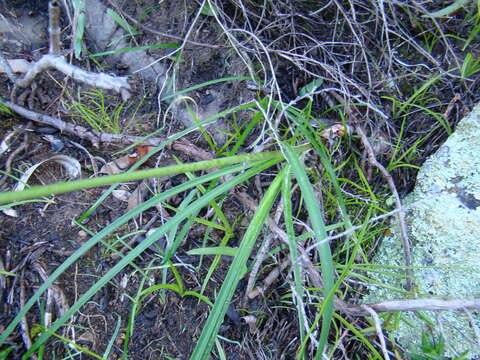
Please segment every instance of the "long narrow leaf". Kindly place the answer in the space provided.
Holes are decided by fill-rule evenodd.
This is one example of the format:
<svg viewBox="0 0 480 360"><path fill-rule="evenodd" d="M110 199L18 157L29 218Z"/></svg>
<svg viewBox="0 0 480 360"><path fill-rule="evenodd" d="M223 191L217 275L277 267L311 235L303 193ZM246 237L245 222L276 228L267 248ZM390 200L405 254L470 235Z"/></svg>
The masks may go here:
<svg viewBox="0 0 480 360"><path fill-rule="evenodd" d="M35 186L25 190L0 193L0 204L56 194L60 194L73 191L116 183L140 180L150 177L156 177L215 168L222 168L229 165L252 161L257 161L273 159L281 159L281 154L276 150L271 152L267 152L248 154L244 154L204 161L185 164L175 165L132 172L66 182L61 182L53 184L41 186Z"/></svg>
<svg viewBox="0 0 480 360"><path fill-rule="evenodd" d="M282 185L282 199L284 207L284 215L286 230L288 236L290 261L292 265L294 278L294 286L295 292L294 296L298 315L300 337L302 342L305 337L305 315L303 303L303 298L304 290L302 285L301 264L297 262L298 256L297 245L297 241L295 234L293 221L291 197L292 185L290 173L290 164L287 167L287 174Z"/></svg>
<svg viewBox="0 0 480 360"><path fill-rule="evenodd" d="M286 171L284 169L273 181L266 192L253 217L240 244L237 254L233 260L219 293L215 301L215 304L209 315L196 346L190 358L192 360L206 360L208 359L219 329L222 323L232 297L243 274L240 270L244 268L266 218L277 196Z"/></svg>
<svg viewBox="0 0 480 360"><path fill-rule="evenodd" d="M184 220L205 206L211 201L222 194L253 176L277 163L279 160L269 160L235 177L229 181L224 183L201 197L181 213L176 215L140 243L114 266L74 303L70 309L66 311L64 315L55 321L50 327L50 331L55 331L60 327L77 311L106 284L123 269L128 265L146 249L163 236L167 232ZM46 332L41 335L24 356L24 358L28 358L34 351L51 336ZM188 183L196 182L193 180Z"/></svg>
<svg viewBox="0 0 480 360"><path fill-rule="evenodd" d="M305 204L312 226L315 236L317 242L320 242L327 238L327 235L320 207L314 193L313 188L310 182L303 166L300 162L298 156L288 144L284 144L284 153L290 165L300 187L303 196L305 200ZM322 275L324 284L324 293L326 302L322 325L318 346L318 350L317 355L322 353L327 343L333 312L333 303L332 299L327 299L333 287L334 283L334 270L331 252L328 242L323 242L318 248L321 264Z"/></svg>
<svg viewBox="0 0 480 360"><path fill-rule="evenodd" d="M122 225L142 212L153 206L159 202L169 198L174 195L189 189L201 183L206 182L237 171L243 170L245 166L237 165L230 168L217 171L197 178L187 183L182 184L154 197L122 216L106 227L94 236L62 263L40 287L3 332L0 336L0 343L2 345L21 320L40 297L53 283L63 272L91 248L97 244L102 239L110 234Z"/></svg>

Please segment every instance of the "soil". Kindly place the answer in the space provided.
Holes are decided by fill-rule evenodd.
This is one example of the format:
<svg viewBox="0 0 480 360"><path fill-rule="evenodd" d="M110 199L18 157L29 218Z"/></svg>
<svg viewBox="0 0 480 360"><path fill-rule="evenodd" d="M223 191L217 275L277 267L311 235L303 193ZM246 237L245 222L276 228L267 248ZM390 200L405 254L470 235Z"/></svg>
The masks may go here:
<svg viewBox="0 0 480 360"><path fill-rule="evenodd" d="M7 277L0 289L0 331L8 325L22 306L21 287L27 300L43 282L33 264L39 264L49 275L72 253L88 240L88 232L98 232L127 211L127 203L110 196L80 225L74 222L95 203L105 189L93 189L55 196L53 203L35 202L17 207L18 218L0 214L0 255L5 269L20 275L14 279ZM286 272L278 279L274 291L259 297L243 308L241 303L246 284L241 282L219 334L229 340L221 342L227 359L293 359L298 346L296 311L291 304L284 305L284 296L290 292ZM136 267L126 267L74 316L70 327L60 330L61 335L76 339L77 344L101 355L114 337L110 359L119 359L123 351L133 299L141 288L162 282L162 270L151 270L146 277L148 284L142 284L143 275L137 269L152 268L162 262L155 249L149 249L136 260ZM194 349L210 307L192 296L180 297L176 292L166 291L161 294L157 292L146 297L135 319L134 330L128 342L128 359L187 359ZM190 40L220 46L216 48L187 45L179 68L178 89L227 76L247 75L246 69L232 49L226 47L219 28L211 17L203 16ZM30 124L28 147L14 162L15 175L36 163L59 153L73 157L81 163L84 177L92 175L91 154L109 163L124 146L104 144L99 150L87 142L45 127ZM198 4L194 1L164 1L143 0L132 2L117 2L124 12L137 19L148 10L143 24L162 32L182 36L187 31ZM117 262L103 244L93 248L62 275L56 282L70 305ZM158 84L137 75L134 83L136 94L123 111L121 124L125 134L145 135L158 127L158 112L166 109L167 103L158 108L157 94ZM49 71L37 80L39 95L33 102L33 110L68 119L66 106L76 92L85 89L55 71ZM198 223L191 230L174 261L189 265L177 267L186 289L199 292L210 263L199 264L199 258L187 255L188 250L202 246L206 228ZM233 104L237 105L253 97L253 93L237 82L206 87L190 95L203 106L204 113L222 110ZM27 18L25 34L46 33L46 1L0 1L0 14L11 20ZM47 36L23 38L11 33L0 42L0 52L7 58L37 59L49 50ZM275 65L278 72L286 75L279 79L285 102L293 99L302 85L309 81L291 62L277 59ZM224 203L225 215L241 224L228 246L236 246L252 214L233 198L228 198ZM29 183L42 184L65 180L66 176L60 167L50 165L39 168ZM105 241L111 244L119 237L142 229L158 212L151 208ZM203 294L213 300L230 265L225 255ZM62 358L75 351L53 336L46 345L44 359ZM26 351L21 328L17 327L3 346L14 348L9 358L18 358ZM19 118L3 114L0 126L0 139L27 122ZM454 109L452 123L458 120L475 99L474 90L479 85L473 85L468 91L463 90L466 105ZM140 45L172 41L172 39L144 31L136 40ZM44 303L40 302L29 313L27 320L31 329L40 324ZM131 71L112 60L101 60L101 65L121 75ZM0 75L0 95L8 99L13 86L4 75ZM400 177L401 191L406 192L413 186L414 173ZM186 125L167 116L169 125L164 135L172 134ZM188 139L204 150L211 151L203 138L193 134ZM254 312L258 319L255 328L250 328L241 317ZM162 186L168 188L183 181L185 177L177 176L168 179ZM439 135L430 145L425 145L425 153L432 152L445 135ZM167 49L148 50L148 55L154 58L164 56ZM455 85L443 94L447 103L459 88ZM176 155L184 161L198 160L170 150L168 155ZM61 151L45 137L47 133L61 143ZM14 149L24 140L23 136L18 136L11 145ZM412 127L418 126L411 131L423 131L420 117ZM12 188L15 181L9 177L3 190ZM171 200L171 205L178 206L183 197L178 196ZM95 68L94 63L83 60L78 65ZM149 225L153 228L161 225L163 219L159 218ZM133 191L137 185L128 183L123 189ZM213 231L209 237L220 240L222 235ZM254 195L259 187L251 185L248 191ZM166 283L176 281L169 271ZM156 159L152 159L145 166L157 166ZM94 47L93 42L87 37L86 47ZM64 44L69 45L68 34L64 33ZM83 146L90 154L76 146L71 140ZM171 157L157 161L174 162ZM348 350L354 353L356 348L354 343ZM62 18L62 25L68 24L68 19ZM215 108L206 109L215 100ZM94 358L83 354L84 359Z"/></svg>

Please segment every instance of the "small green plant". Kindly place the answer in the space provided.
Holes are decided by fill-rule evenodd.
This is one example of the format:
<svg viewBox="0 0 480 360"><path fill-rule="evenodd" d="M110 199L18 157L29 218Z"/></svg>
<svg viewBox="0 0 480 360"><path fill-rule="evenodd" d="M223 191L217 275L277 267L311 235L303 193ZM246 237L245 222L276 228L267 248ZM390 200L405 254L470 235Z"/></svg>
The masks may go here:
<svg viewBox="0 0 480 360"><path fill-rule="evenodd" d="M83 91L80 94L77 101L74 101L70 106L70 110L74 113L70 116L78 117L87 123L94 131L103 132L109 132L120 135L121 131L120 117L125 104L121 104L116 106L108 105L110 103L110 99L105 97L102 91L98 90Z"/></svg>
<svg viewBox="0 0 480 360"><path fill-rule="evenodd" d="M476 58L471 54L473 53L468 53L465 57L461 69L461 76L464 77L469 77L475 74L480 71L480 58Z"/></svg>
<svg viewBox="0 0 480 360"><path fill-rule="evenodd" d="M424 333L422 336L422 342L417 347L419 352L412 353L408 353L408 356L413 360L445 360L449 359L454 360L462 360L466 359L467 352L462 353L459 357L445 357L445 342L442 336L438 340L433 337L432 334Z"/></svg>

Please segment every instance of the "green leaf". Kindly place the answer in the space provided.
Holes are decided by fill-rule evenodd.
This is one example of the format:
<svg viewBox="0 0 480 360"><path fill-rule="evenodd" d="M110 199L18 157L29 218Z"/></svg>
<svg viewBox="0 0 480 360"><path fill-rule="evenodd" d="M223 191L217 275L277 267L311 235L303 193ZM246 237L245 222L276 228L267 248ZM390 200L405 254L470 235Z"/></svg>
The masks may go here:
<svg viewBox="0 0 480 360"><path fill-rule="evenodd" d="M163 167L118 174L74 181L62 182L41 186L34 186L22 191L13 191L0 193L0 204L58 194L89 188L118 183L139 180L150 177L157 177L196 171L212 168L221 168L232 164L271 159L281 159L281 153L277 151L269 152L237 155L229 157L225 157L211 160Z"/></svg>
<svg viewBox="0 0 480 360"><path fill-rule="evenodd" d="M18 276L17 275L11 272L6 271L4 270L0 270L0 275L11 276L16 277L14 276Z"/></svg>
<svg viewBox="0 0 480 360"><path fill-rule="evenodd" d="M306 94L314 92L314 91L322 85L324 79L318 78L314 80L302 87L299 92L299 96L305 96Z"/></svg>
<svg viewBox="0 0 480 360"><path fill-rule="evenodd" d="M124 30L133 35L136 35L140 33L132 26L127 23L123 17L122 17L117 13L109 8L106 11L109 16L111 16L114 21L118 23L118 25L122 27Z"/></svg>
<svg viewBox="0 0 480 360"><path fill-rule="evenodd" d="M322 326L318 346L317 357L322 354L328 340L329 331L333 314L333 301L330 293L334 288L334 269L330 247L328 242L324 241L327 236L321 210L310 182L303 166L300 162L297 153L295 153L291 146L287 144L283 144L284 153L301 190L310 221L311 221L314 234L316 240L319 244L317 248L320 256L321 264L322 276L324 284L324 295L325 297L323 307L324 308Z"/></svg>
<svg viewBox="0 0 480 360"><path fill-rule="evenodd" d="M460 9L473 0L458 0L456 1L450 5L438 11L433 12L422 16L423 17L428 17L439 18L448 16L456 11Z"/></svg>
<svg viewBox="0 0 480 360"><path fill-rule="evenodd" d="M235 186L247 180L262 171L274 165L279 160L270 160L261 163L217 187L197 200L190 206L181 213L176 215L145 239L127 254L102 277L71 306L64 314L51 325L50 330L55 331L65 323L78 310L106 284L123 269L139 256L140 254L174 227L200 209L207 205L211 201L217 197L228 191ZM82 246L82 252L77 251L64 262L43 284L17 315L14 320L0 336L0 343L3 343L18 323L40 296L53 282L62 273L87 250L97 243L98 241L133 217L167 197L171 197L174 189L177 191L183 187L190 188L197 185L200 178L197 178L168 191L153 198L122 216L90 239L87 243ZM47 333L39 337L29 350L22 358L28 359L31 354L51 336ZM216 172L214 177L217 178L221 170ZM204 180L208 175L202 177Z"/></svg>
<svg viewBox="0 0 480 360"><path fill-rule="evenodd" d="M208 317L196 346L190 358L192 360L206 360L210 357L210 353L231 300L239 282L243 274L241 270L246 264L258 236L280 189L280 187L286 172L284 170L275 178L264 195L239 246L238 251L231 265L223 283L214 305Z"/></svg>
<svg viewBox="0 0 480 360"><path fill-rule="evenodd" d="M218 13L215 8L214 5L208 2L205 2L204 5L200 11L201 14L207 16L215 16L215 13Z"/></svg>
<svg viewBox="0 0 480 360"><path fill-rule="evenodd" d="M238 250L239 249L235 248L224 246L220 246L216 247L202 248L193 249L187 252L188 255L215 255L234 256L237 254Z"/></svg>

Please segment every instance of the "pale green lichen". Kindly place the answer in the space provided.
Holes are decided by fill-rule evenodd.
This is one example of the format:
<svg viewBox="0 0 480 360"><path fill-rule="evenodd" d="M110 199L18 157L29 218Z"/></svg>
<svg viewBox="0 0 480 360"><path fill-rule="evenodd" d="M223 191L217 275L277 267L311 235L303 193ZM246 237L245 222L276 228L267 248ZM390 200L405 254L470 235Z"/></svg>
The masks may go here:
<svg viewBox="0 0 480 360"><path fill-rule="evenodd" d="M416 203L415 207L409 212L407 219L412 247L412 259L418 296L460 298L480 298L480 104L465 118L459 124L456 130L442 146L424 165L418 175L415 190L403 201L406 205ZM468 317L463 312L422 312L430 321L421 320L419 313L411 312L402 314L402 319L396 328L390 331L390 335L406 348L421 341L422 332L433 330L437 335L443 334L446 341L446 356L454 356L469 349L471 359L480 356L480 346L477 342ZM384 240L372 263L390 266L401 266L405 264L401 242L398 236L398 229ZM380 287L372 287L364 302L375 302L390 299L401 299L403 294ZM372 280L398 288L402 288L404 282L401 278L389 276L385 274L370 273ZM480 327L480 315L473 311L472 315L477 331ZM395 269L396 274L401 273L403 268Z"/></svg>

